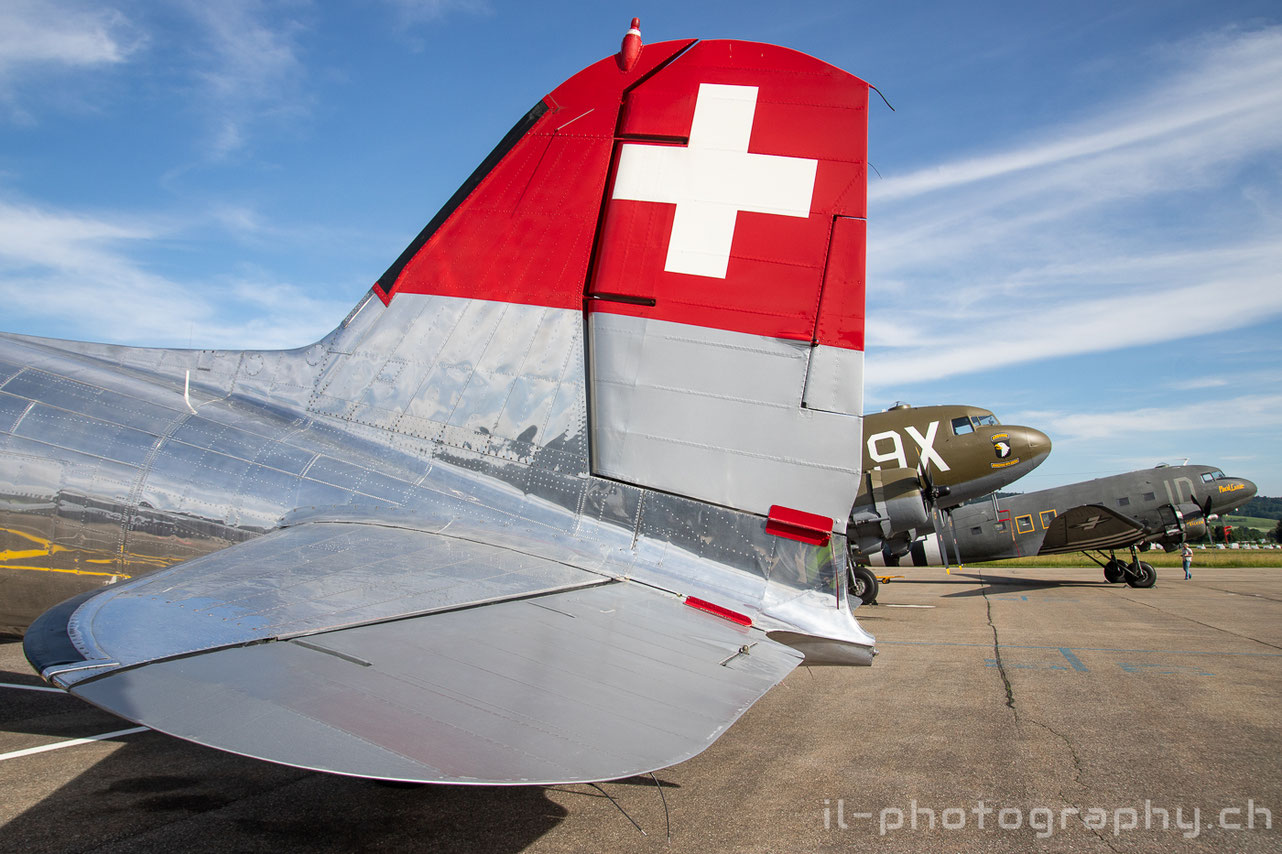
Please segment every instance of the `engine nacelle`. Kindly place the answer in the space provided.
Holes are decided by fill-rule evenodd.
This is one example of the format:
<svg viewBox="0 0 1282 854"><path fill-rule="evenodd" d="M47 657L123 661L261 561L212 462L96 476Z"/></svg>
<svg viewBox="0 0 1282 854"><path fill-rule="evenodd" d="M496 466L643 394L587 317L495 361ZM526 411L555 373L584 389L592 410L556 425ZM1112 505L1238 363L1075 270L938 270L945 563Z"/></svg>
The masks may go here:
<svg viewBox="0 0 1282 854"><path fill-rule="evenodd" d="M929 512L921 481L916 471L906 468L875 469L864 472L861 485L851 516L851 524L848 530L849 539L862 554L867 555L879 552L889 541L898 540L903 542L905 547L914 537L908 533L930 527Z"/></svg>
<svg viewBox="0 0 1282 854"><path fill-rule="evenodd" d="M1175 548L1183 542L1206 538L1208 530L1208 521L1202 507L1195 503L1188 502L1177 505L1167 505L1162 508L1163 514L1167 521L1165 532L1154 541L1168 549Z"/></svg>

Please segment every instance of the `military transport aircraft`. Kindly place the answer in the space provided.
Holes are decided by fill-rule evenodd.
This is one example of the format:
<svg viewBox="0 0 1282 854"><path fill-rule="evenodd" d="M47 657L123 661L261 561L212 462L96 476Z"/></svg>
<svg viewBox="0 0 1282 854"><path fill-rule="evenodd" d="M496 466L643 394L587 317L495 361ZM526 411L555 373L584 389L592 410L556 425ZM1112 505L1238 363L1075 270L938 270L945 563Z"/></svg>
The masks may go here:
<svg viewBox="0 0 1282 854"><path fill-rule="evenodd" d="M25 632L26 656L47 681L118 715L191 741L284 764L364 777L426 782L529 784L622 778L679 762L701 751L799 663L870 664L875 649L846 602L846 528L860 479L868 84L818 59L773 45L724 40L641 43L635 20L619 53L585 68L534 105L334 331L314 345L291 351L170 351L0 335L0 528L6 530L3 587L11 627L22 628L22 596L57 577L66 590L97 584L40 616Z"/></svg>
<svg viewBox="0 0 1282 854"><path fill-rule="evenodd" d="M1034 428L1000 425L992 412L975 407L956 405L913 407L900 402L883 412L865 414L863 473L848 535L855 553L904 555L915 538L939 525L936 514L1002 488L1036 468L1051 451L1050 438ZM875 602L878 586L876 574L852 563L851 592L865 603Z"/></svg>
<svg viewBox="0 0 1282 854"><path fill-rule="evenodd" d="M1133 587L1152 587L1157 577L1152 565L1138 559L1137 547L1146 544L1171 548L1206 536L1207 522L1244 504L1257 493L1254 482L1229 476L1209 465L1162 466L960 507L951 512L951 526L914 542L908 556L912 566L945 566L956 553L964 563L1080 551L1103 568L1107 582L1124 581ZM894 555L874 554L867 561L874 566L896 566L902 560ZM1130 548L1130 561L1118 560L1115 549Z"/></svg>

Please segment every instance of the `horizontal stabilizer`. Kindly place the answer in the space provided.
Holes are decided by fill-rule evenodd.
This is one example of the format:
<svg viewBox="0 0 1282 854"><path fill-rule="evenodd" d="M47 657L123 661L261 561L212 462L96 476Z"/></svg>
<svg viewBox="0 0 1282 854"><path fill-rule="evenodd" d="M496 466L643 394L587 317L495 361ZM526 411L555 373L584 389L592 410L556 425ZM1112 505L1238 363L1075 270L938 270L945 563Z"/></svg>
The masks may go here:
<svg viewBox="0 0 1282 854"><path fill-rule="evenodd" d="M1122 547L1138 542L1143 538L1144 530L1140 523L1101 505L1094 504L1075 507L1057 516L1047 527L1040 553L1045 554L1063 552Z"/></svg>
<svg viewBox="0 0 1282 854"><path fill-rule="evenodd" d="M622 778L674 764L703 751L757 699L800 663L801 654L756 632L682 605L677 598L631 583L621 583L338 631L297 640L243 646L141 666L76 685L72 692L118 715L201 744L293 766L373 778L450 783L542 784Z"/></svg>
<svg viewBox="0 0 1282 854"><path fill-rule="evenodd" d="M803 659L800 652L768 639L763 632L687 607L679 596L512 549L433 532L355 523L312 522L300 524L88 597L78 604L49 612L33 629L27 655L46 678L114 714L197 743L282 764L357 776L426 782L525 784L615 779L671 765L699 753ZM49 643L60 627L63 643Z"/></svg>

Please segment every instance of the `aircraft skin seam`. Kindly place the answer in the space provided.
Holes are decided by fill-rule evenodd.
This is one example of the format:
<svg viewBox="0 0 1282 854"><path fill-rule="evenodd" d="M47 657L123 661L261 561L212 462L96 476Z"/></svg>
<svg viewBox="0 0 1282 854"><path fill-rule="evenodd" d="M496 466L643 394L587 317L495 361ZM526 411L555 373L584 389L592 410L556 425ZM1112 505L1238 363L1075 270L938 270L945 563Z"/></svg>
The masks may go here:
<svg viewBox="0 0 1282 854"><path fill-rule="evenodd" d="M762 453L696 442L669 436L660 436L634 430L629 432L629 435L648 439L660 442L713 450L739 456L787 463L806 467L837 472L844 472L849 471L845 467L825 464L810 460L805 460L782 456L775 456ZM710 504L715 506L715 502L699 500L703 503Z"/></svg>

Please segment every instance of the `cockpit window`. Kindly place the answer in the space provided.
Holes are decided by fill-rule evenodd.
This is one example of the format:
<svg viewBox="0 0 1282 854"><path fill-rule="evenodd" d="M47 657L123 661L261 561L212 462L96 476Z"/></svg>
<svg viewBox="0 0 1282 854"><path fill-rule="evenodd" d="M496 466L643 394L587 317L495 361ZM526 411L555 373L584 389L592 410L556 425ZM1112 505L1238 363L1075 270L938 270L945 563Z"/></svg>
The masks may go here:
<svg viewBox="0 0 1282 854"><path fill-rule="evenodd" d="M991 414L988 415L976 416L973 419L977 427L992 426L999 426L999 421Z"/></svg>
<svg viewBox="0 0 1282 854"><path fill-rule="evenodd" d="M1210 483L1213 479L1213 473L1203 473L1201 477L1202 477L1203 482Z"/></svg>
<svg viewBox="0 0 1282 854"><path fill-rule="evenodd" d="M1218 470L1214 470L1211 474L1213 479L1224 479L1226 476L1222 471Z"/></svg>
<svg viewBox="0 0 1282 854"><path fill-rule="evenodd" d="M973 428L969 418L965 417L959 417L952 420L952 425L954 434L959 436L973 432Z"/></svg>

